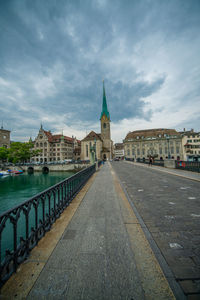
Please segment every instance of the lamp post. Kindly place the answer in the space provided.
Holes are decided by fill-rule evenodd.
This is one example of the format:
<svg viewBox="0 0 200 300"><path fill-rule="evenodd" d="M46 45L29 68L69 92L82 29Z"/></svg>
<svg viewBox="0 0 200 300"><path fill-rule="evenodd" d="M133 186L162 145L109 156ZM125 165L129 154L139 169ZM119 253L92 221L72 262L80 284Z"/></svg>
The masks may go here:
<svg viewBox="0 0 200 300"><path fill-rule="evenodd" d="M170 153L169 140L170 138L168 134L167 138L168 146L168 159L170 159L171 158Z"/></svg>
<svg viewBox="0 0 200 300"><path fill-rule="evenodd" d="M95 159L95 163L97 161L96 150L96 137L94 140L94 147Z"/></svg>

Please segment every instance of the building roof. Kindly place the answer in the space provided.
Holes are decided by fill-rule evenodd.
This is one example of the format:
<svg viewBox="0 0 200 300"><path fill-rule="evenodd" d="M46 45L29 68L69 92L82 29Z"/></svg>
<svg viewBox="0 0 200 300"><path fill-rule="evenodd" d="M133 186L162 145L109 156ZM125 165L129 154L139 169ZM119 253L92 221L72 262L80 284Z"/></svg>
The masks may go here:
<svg viewBox="0 0 200 300"><path fill-rule="evenodd" d="M116 143L114 146L115 150L120 150L124 149L124 144L122 143Z"/></svg>
<svg viewBox="0 0 200 300"><path fill-rule="evenodd" d="M103 115L107 115L106 116L110 121L110 115L108 111L106 97L104 84L104 80L103 82L103 97L102 110L100 119L101 119Z"/></svg>
<svg viewBox="0 0 200 300"><path fill-rule="evenodd" d="M53 134L49 131L45 131L44 129L44 132L47 137L49 142L56 142L57 140L61 140L61 138L64 138L65 141L73 143L75 139L76 138L67 137L69 136L64 136L61 134L55 135L51 135ZM80 144L80 140L77 140L78 144Z"/></svg>
<svg viewBox="0 0 200 300"><path fill-rule="evenodd" d="M101 136L101 134L98 134L93 131L92 131L81 141L92 141L90 140L94 141L94 139L102 141Z"/></svg>
<svg viewBox="0 0 200 300"><path fill-rule="evenodd" d="M126 136L125 140L130 139L136 139L139 135L140 139L141 137L145 138L150 137L164 137L164 135L172 136L177 135L175 136L180 136L181 134L174 129L169 129L161 128L159 129L153 129L139 130L131 132L129 132Z"/></svg>

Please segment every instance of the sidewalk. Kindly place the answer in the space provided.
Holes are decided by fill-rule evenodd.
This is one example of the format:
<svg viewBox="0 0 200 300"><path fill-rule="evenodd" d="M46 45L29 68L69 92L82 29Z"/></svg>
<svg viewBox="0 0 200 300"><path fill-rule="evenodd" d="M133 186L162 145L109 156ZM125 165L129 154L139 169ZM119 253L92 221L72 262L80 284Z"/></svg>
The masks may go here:
<svg viewBox="0 0 200 300"><path fill-rule="evenodd" d="M116 176L109 163L106 163L97 173L93 182L64 232L42 270L26 298L27 299L62 299L75 300L84 299L119 300L166 299L175 299L166 279L145 237L142 229L120 185Z"/></svg>
<svg viewBox="0 0 200 300"><path fill-rule="evenodd" d="M138 166L149 168L151 168L158 171L164 172L178 176L193 180L198 181L200 181L200 173L189 171L182 170L178 169L173 169L157 166L156 165L150 166L147 164L139 163L135 162L125 161L127 163L134 164Z"/></svg>

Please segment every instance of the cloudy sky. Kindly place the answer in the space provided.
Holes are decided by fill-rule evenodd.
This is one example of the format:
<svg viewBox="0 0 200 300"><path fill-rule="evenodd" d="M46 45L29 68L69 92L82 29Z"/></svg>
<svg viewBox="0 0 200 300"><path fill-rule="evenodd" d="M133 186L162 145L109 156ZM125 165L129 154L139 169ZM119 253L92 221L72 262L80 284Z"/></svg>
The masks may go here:
<svg viewBox="0 0 200 300"><path fill-rule="evenodd" d="M178 130L193 128L200 131L200 0L194 0L86 0L0 0L0 119L5 129L11 130L11 140L25 141L30 137L35 138L42 122L44 129L60 134L63 130L65 135L74 135L81 140L91 130L100 131L100 124L99 120L102 104L102 82L104 78L108 107L111 117L111 134L114 142L120 142L129 131L151 128L174 128Z"/></svg>

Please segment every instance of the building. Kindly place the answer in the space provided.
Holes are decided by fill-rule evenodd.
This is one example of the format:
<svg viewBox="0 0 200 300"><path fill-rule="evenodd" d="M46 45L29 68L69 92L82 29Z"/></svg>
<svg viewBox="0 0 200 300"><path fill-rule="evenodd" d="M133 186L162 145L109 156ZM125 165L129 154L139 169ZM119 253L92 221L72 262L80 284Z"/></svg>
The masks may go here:
<svg viewBox="0 0 200 300"><path fill-rule="evenodd" d="M40 152L37 156L32 158L31 160L37 162L57 162L61 161L74 159L74 153L79 151L76 150L80 147L80 141L73 137L64 136L63 134L58 135L54 135L49 131L45 131L41 124L41 127L37 136L34 142L34 150L40 150ZM79 153L80 155L80 150Z"/></svg>
<svg viewBox="0 0 200 300"><path fill-rule="evenodd" d="M4 126L1 126L0 133L0 147L9 148L10 148L10 131L8 130L6 130L2 127Z"/></svg>
<svg viewBox="0 0 200 300"><path fill-rule="evenodd" d="M81 159L84 160L89 160L93 163L96 159L99 160L110 160L113 156L113 143L111 139L110 121L110 115L107 106L106 96L105 92L104 81L103 83L103 95L102 110L100 118L101 128L101 133L97 133L93 131L90 132L81 142Z"/></svg>
<svg viewBox="0 0 200 300"><path fill-rule="evenodd" d="M185 129L180 133L182 136L182 140L183 156L183 160L186 161L200 161L200 132L194 132L193 128L189 131L185 131Z"/></svg>
<svg viewBox="0 0 200 300"><path fill-rule="evenodd" d="M124 144L122 143L116 143L114 146L114 157L117 158L121 159L124 158Z"/></svg>
<svg viewBox="0 0 200 300"><path fill-rule="evenodd" d="M141 130L129 132L123 142L124 142L125 157L129 159L139 160L148 159L150 155L156 159L168 159L166 158L181 160L183 159L182 140L182 135L174 129L150 129L146 130Z"/></svg>

